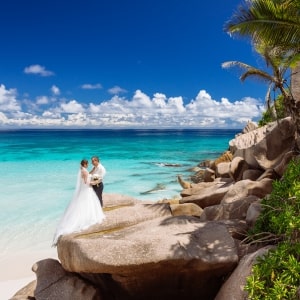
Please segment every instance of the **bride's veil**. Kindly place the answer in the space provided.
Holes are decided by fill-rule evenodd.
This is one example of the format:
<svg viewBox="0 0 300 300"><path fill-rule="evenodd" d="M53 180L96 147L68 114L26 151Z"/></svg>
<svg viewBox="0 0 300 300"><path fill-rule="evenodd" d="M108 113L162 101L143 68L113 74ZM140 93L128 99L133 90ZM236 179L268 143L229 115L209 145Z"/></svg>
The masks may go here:
<svg viewBox="0 0 300 300"><path fill-rule="evenodd" d="M77 175L77 178L75 190L73 196L73 198L77 195L80 189L81 181L81 173L82 167L80 167Z"/></svg>

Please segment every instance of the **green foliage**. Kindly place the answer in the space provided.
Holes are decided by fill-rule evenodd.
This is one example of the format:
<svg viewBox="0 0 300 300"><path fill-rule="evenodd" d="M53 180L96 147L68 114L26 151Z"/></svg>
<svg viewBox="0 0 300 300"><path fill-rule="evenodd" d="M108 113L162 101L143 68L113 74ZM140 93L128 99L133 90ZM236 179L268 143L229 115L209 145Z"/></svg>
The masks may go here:
<svg viewBox="0 0 300 300"><path fill-rule="evenodd" d="M256 234L264 232L269 235L275 236L275 240L281 239L282 240L299 240L300 234L300 161L292 160L289 164L281 180L275 181L273 183L273 187L272 192L269 196L262 199L262 205L263 209L254 227L250 232L250 235L255 239Z"/></svg>
<svg viewBox="0 0 300 300"><path fill-rule="evenodd" d="M267 109L265 112L264 111L261 120L259 120L258 125L260 127L261 127L269 123L277 120L278 119L284 118L285 114L285 109L283 101L283 96L281 95L279 95L271 108ZM273 113L274 109L276 113L276 114Z"/></svg>
<svg viewBox="0 0 300 300"><path fill-rule="evenodd" d="M270 109L268 109L264 112L263 112L261 120L259 120L258 125L260 127L261 127L269 123L274 121L274 118L272 113Z"/></svg>
<svg viewBox="0 0 300 300"><path fill-rule="evenodd" d="M278 299L296 299L296 292L300 284L300 184L300 160L292 160L288 165L286 170L281 180L274 181L271 195L262 200L263 209L253 229L249 234L251 239L256 242L260 241L278 243L276 248L270 251L264 256L257 259L257 263L253 266L252 273L247 279L245 289L248 293L249 299L253 300L264 299L269 300Z"/></svg>
<svg viewBox="0 0 300 300"><path fill-rule="evenodd" d="M277 300L287 299L291 300L296 298L296 293L300 283L300 264L299 259L300 247L300 243L291 244L287 242L283 242L278 245L276 249L269 250L266 255L257 259L257 263L253 266L252 273L247 279L245 289L248 293L248 299L255 300L261 299L270 300L279 299Z"/></svg>

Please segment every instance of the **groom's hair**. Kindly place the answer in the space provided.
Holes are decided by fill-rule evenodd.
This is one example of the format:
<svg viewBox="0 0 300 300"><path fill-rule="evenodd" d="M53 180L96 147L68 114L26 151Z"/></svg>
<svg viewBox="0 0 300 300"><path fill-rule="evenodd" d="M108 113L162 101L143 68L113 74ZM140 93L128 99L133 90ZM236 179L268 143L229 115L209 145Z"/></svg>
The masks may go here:
<svg viewBox="0 0 300 300"><path fill-rule="evenodd" d="M97 156L92 156L91 160L95 160L94 159L98 161L99 163L99 157Z"/></svg>

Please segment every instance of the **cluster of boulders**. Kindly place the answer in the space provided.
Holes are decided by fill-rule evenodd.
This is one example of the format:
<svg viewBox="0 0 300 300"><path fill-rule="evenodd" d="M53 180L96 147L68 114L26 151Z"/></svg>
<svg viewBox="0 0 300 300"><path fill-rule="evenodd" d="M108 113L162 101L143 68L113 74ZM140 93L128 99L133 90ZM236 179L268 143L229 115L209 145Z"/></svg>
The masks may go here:
<svg viewBox="0 0 300 300"><path fill-rule="evenodd" d="M156 203L137 200L126 196L110 194L104 194L104 207L106 218L102 224L94 226L83 232L71 234L60 238L57 248L59 260L47 259L38 262L32 267L38 279L18 292L12 299L67 299L102 300L173 299L212 299L223 300L248 298L243 288L257 256L263 255L270 247L259 248L242 243L248 230L255 222L261 210L260 201L272 191L272 182L282 176L288 162L296 155L297 142L295 138L295 128L290 117L260 128L250 122L240 134L230 141L228 150L218 159L201 163L202 169L196 177L202 176L201 182L196 183L178 178L183 188L180 199L163 200Z"/></svg>

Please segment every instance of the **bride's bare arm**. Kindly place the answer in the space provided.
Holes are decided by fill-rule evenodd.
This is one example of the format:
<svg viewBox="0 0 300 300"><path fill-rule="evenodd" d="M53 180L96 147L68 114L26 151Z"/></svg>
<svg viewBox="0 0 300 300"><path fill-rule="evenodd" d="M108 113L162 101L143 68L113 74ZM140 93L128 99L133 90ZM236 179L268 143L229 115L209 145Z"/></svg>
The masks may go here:
<svg viewBox="0 0 300 300"><path fill-rule="evenodd" d="M85 185L86 184L90 183L88 181L88 172L84 172L83 170L82 175Z"/></svg>

